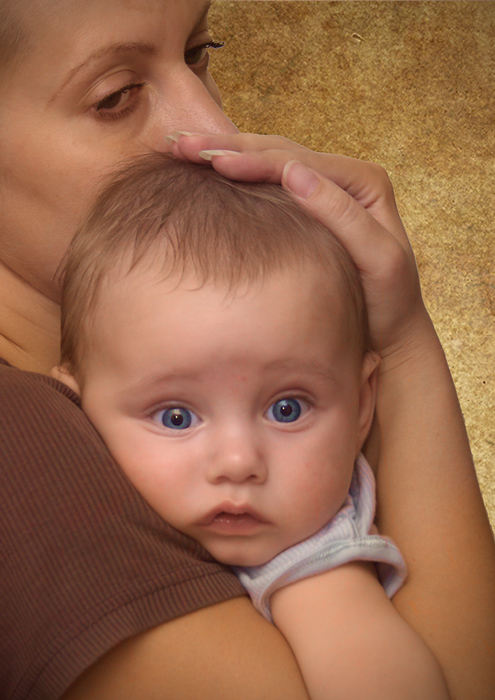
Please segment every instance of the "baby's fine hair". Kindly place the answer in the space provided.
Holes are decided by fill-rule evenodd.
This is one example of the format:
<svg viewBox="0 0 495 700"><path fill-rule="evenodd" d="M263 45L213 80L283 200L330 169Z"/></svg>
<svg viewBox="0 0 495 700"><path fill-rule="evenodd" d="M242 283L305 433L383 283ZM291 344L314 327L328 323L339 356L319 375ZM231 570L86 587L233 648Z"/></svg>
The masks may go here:
<svg viewBox="0 0 495 700"><path fill-rule="evenodd" d="M99 196L93 208L71 243L62 280L62 335L61 362L76 372L89 346L92 322L106 284L127 274L137 266L145 264L154 270L158 266L163 277L193 273L200 285L210 282L223 284L231 292L242 284L251 284L278 270L290 267L294 268L294 285L309 261L334 289L336 281L345 303L350 334L362 354L370 349L366 311L359 276L347 252L331 233L298 205L279 185L235 182L225 179L208 166L175 160L164 154L151 154L134 160L115 175ZM323 281L322 294L327 292Z"/></svg>

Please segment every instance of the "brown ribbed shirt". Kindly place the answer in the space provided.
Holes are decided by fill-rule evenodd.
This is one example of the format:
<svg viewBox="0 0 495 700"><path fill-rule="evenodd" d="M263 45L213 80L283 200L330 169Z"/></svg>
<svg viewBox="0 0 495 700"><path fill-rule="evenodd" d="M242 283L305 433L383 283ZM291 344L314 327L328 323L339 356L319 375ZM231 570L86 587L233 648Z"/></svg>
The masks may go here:
<svg viewBox="0 0 495 700"><path fill-rule="evenodd" d="M56 700L86 668L118 643L170 619L244 593L234 574L213 560L200 545L171 528L146 504L113 462L102 441L79 407L78 398L69 388L51 378L18 370L0 360L0 581L1 599L0 622L0 699Z"/></svg>

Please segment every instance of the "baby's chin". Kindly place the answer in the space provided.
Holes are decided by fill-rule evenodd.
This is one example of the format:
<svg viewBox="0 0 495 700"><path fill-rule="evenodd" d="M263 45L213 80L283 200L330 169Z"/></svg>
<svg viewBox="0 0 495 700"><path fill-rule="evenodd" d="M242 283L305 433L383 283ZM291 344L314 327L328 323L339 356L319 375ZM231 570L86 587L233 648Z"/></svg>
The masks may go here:
<svg viewBox="0 0 495 700"><path fill-rule="evenodd" d="M226 565L234 567L255 567L265 564L276 556L280 551L266 551L260 552L257 546L247 547L231 545L228 547L218 547L206 548L213 557L219 562Z"/></svg>

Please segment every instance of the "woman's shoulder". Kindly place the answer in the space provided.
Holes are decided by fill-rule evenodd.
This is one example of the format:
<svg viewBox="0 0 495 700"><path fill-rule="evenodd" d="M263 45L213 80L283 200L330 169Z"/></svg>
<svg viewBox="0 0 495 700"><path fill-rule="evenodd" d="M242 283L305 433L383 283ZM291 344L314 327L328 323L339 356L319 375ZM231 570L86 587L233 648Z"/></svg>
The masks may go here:
<svg viewBox="0 0 495 700"><path fill-rule="evenodd" d="M47 513L49 508L56 508L55 502L58 498L59 508L71 493L74 498L80 497L88 487L85 483L88 477L102 490L103 485L118 474L118 468L113 463L103 443L81 409L77 395L56 379L37 373L21 370L0 359L0 423L2 427L0 443L0 485L3 495L17 506L29 506L29 517L25 520L31 522L39 507L40 499L45 501L40 511ZM38 498L33 498L33 493L38 494Z"/></svg>
<svg viewBox="0 0 495 700"><path fill-rule="evenodd" d="M30 468L36 468L36 473L33 478L37 479L40 468L45 466L46 461L52 469L59 465L62 473L72 468L76 462L81 462L88 458L99 461L111 462L105 446L81 409L79 397L67 386L54 378L38 373L22 370L0 359L0 424L2 428L2 438L0 442L0 464L4 465L4 473L10 472L12 464L16 463L20 474L27 474Z"/></svg>
<svg viewBox="0 0 495 700"><path fill-rule="evenodd" d="M42 404L46 401L51 401L62 405L67 402L74 407L80 408L79 397L68 386L53 378L39 373L22 370L9 364L6 360L0 358L0 411L11 412L14 407L26 400L32 404Z"/></svg>

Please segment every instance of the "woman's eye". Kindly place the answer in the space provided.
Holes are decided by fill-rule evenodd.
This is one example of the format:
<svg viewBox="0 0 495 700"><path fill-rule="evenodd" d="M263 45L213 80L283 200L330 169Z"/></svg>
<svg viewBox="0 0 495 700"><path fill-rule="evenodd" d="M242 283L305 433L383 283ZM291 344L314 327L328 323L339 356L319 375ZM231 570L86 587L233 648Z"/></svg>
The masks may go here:
<svg viewBox="0 0 495 700"><path fill-rule="evenodd" d="M199 45L190 49L186 50L184 55L186 64L193 66L197 65L203 62L207 56L209 48L216 49L222 48L225 44L224 42L218 42L212 41L207 43Z"/></svg>
<svg viewBox="0 0 495 700"><path fill-rule="evenodd" d="M197 424L198 418L194 413L183 407L178 406L157 411L152 417L154 421L169 429L178 430L184 430Z"/></svg>
<svg viewBox="0 0 495 700"><path fill-rule="evenodd" d="M143 82L141 83L132 83L108 95L94 105L95 112L102 118L119 118L130 112L135 108L139 91L147 84Z"/></svg>
<svg viewBox="0 0 495 700"><path fill-rule="evenodd" d="M268 409L267 416L270 420L274 420L281 423L289 423L297 421L307 406L306 402L292 398L284 398L276 402Z"/></svg>

